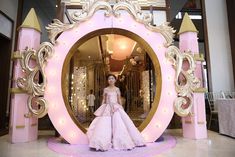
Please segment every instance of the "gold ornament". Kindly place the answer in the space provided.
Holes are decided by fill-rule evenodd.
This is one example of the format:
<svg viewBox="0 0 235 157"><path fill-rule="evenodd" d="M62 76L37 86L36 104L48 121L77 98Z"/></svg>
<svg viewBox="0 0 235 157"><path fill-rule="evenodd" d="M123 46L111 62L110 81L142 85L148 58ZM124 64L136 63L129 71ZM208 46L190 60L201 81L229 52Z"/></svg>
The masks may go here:
<svg viewBox="0 0 235 157"><path fill-rule="evenodd" d="M100 9L104 9L105 11L105 16L109 16L114 15L112 16L118 17L123 13L119 11L124 10L125 10L129 12L137 22L138 22L145 25L145 27L151 31L157 32L161 34L165 39L166 40L165 47L172 45L174 35L175 31L172 27L170 27L168 22L165 23L159 26L155 26L151 25L151 21L153 20L152 14L150 13L145 13L142 11L140 6L137 1L131 0L117 0L115 4L111 5L107 0L94 0L96 1L92 1L84 3L82 7L82 11L80 13L75 11L70 15L69 15L72 20L72 24L65 24L58 20L59 19L54 19L52 24L49 24L46 28L48 32L50 41L54 44L55 44L56 40L55 38L61 33L69 29L73 28L81 22L87 21L88 20L93 16L96 11Z"/></svg>
<svg viewBox="0 0 235 157"><path fill-rule="evenodd" d="M200 81L194 74L196 66L193 56L191 52L181 53L179 49L178 48L174 46L169 46L166 53L166 58L171 61L176 71L175 78L175 85L178 96L175 101L174 103L174 107L175 111L179 116L184 117L191 113L192 103L193 98L192 97L193 92L197 89L200 88ZM184 61L187 60L189 64L189 67L187 71L183 70L183 61ZM185 84L182 85L180 81L179 82L180 73L185 79ZM183 107L181 106L185 104L189 105L187 107Z"/></svg>
<svg viewBox="0 0 235 157"><path fill-rule="evenodd" d="M52 23L45 27L46 28L48 33L48 37L53 45L54 43L55 45L55 41L59 34L65 31L66 30L67 30L74 27L76 25L74 24L65 24L61 22L61 21L57 19L53 19L53 23Z"/></svg>
<svg viewBox="0 0 235 157"><path fill-rule="evenodd" d="M27 104L30 112L31 112L33 116L40 118L46 115L47 113L48 105L46 101L43 97L45 91L46 83L46 78L44 69L46 65L48 58L50 58L54 52L52 44L48 42L43 42L40 46L39 50L35 51L37 50L27 48L23 51L21 52L22 56L22 58L20 61L20 63L22 70L25 74L25 76L17 79L17 86L21 89L27 92L29 96ZM37 78L39 74L40 73L42 77L42 83L39 83L37 79ZM31 61L36 61L36 65L33 67L29 66Z"/></svg>

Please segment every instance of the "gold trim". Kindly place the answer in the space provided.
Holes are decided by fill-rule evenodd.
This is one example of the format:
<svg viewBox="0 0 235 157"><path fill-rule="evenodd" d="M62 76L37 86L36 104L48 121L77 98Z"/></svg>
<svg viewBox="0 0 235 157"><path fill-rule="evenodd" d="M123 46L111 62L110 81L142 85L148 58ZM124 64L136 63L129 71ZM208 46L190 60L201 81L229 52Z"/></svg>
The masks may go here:
<svg viewBox="0 0 235 157"><path fill-rule="evenodd" d="M23 58L19 51L16 51L12 53L11 60L22 59Z"/></svg>
<svg viewBox="0 0 235 157"><path fill-rule="evenodd" d="M78 47L86 41L96 36L107 34L112 34L112 33L120 35L123 35L132 39L141 44L141 45L146 51L149 55L153 63L155 71L155 76L159 76L156 79L156 94L154 98L154 103L153 101L152 107L148 115L141 125L137 128L141 131L149 124L152 119L153 116L157 110L160 99L162 86L162 74L159 62L157 57L154 51L148 43L142 38L136 34L133 33L129 31L123 29L113 28L109 28L107 29L103 29L97 30L86 35L76 42L72 47L68 53L66 57L63 65L61 78L62 80L62 84L61 85L64 102L68 112L75 123L85 134L87 131L77 119L73 113L73 112L67 100L66 95L66 85L64 82L66 81L65 78L67 72L66 69L68 68L70 60L73 55L77 50L77 46Z"/></svg>
<svg viewBox="0 0 235 157"><path fill-rule="evenodd" d="M205 122L203 121L199 121L198 124L205 124Z"/></svg>
<svg viewBox="0 0 235 157"><path fill-rule="evenodd" d="M193 96L192 98L193 91L200 87L200 81L195 75L196 63L191 52L190 51L182 53L180 51L176 46L169 46L166 53L166 58L170 61L171 61L176 71L175 76L175 87L178 94L178 97L175 99L174 104L174 110L176 114L182 117L188 116L192 111L191 109L193 104ZM190 67L186 70L183 69L183 62L184 60L188 61ZM183 108L181 104L188 104L188 108ZM181 80L180 79L181 74L185 78Z"/></svg>
<svg viewBox="0 0 235 157"><path fill-rule="evenodd" d="M193 90L194 93L204 93L208 92L207 88L200 87L198 88Z"/></svg>
<svg viewBox="0 0 235 157"><path fill-rule="evenodd" d="M203 61L201 62L205 61L204 55L199 53L200 54L194 54L194 56L193 56L195 61Z"/></svg>
<svg viewBox="0 0 235 157"><path fill-rule="evenodd" d="M21 52L22 58L20 61L20 63L22 70L25 74L24 76L17 78L16 85L22 90L29 95L27 102L27 107L28 105L29 110L32 114L34 116L41 118L47 114L48 105L46 100L43 97L45 90L46 84L45 67L49 58L51 57L54 52L53 46L51 43L47 42L43 42L42 44L41 42L39 49L37 50L32 49L34 48L27 48ZM32 68L29 64L32 59L36 61L37 64L33 67ZM42 82L39 83L38 79L34 79L39 76L37 75L40 73L42 77ZM31 106L34 104L36 104L41 107L39 107L35 109Z"/></svg>
<svg viewBox="0 0 235 157"><path fill-rule="evenodd" d="M82 11L80 12L73 12L70 16L72 20L72 24L65 24L58 20L59 19L55 19L54 18L53 23L49 24L46 28L48 32L48 36L51 42L54 44L56 43L56 39L60 33L61 33L76 26L80 23L88 20L94 15L96 11L103 9L105 11L104 15L107 17L112 15L116 17L120 16L123 10L127 11L130 15L132 15L135 20L136 21L142 24L148 29L151 31L157 32L159 33L165 38L166 42L164 45L166 47L172 45L175 31L172 27L169 26L169 22L166 22L158 26L153 26L151 23L153 17L151 13L147 13L142 11L140 6L138 2L126 0L117 0L115 1L117 2L112 5L106 0L94 0L92 1L87 1L82 7Z"/></svg>
<svg viewBox="0 0 235 157"><path fill-rule="evenodd" d="M19 52L17 51L15 52L13 52L11 59L11 60L22 59L25 57ZM32 59L36 60L36 56L31 56L31 60Z"/></svg>
<svg viewBox="0 0 235 157"><path fill-rule="evenodd" d="M24 94L28 92L24 90L19 88L10 88L10 92L14 94Z"/></svg>
<svg viewBox="0 0 235 157"><path fill-rule="evenodd" d="M25 116L23 117L27 118L31 118L32 117L32 113L30 112L23 115Z"/></svg>
<svg viewBox="0 0 235 157"><path fill-rule="evenodd" d="M32 125L31 123L31 127L37 126L37 123L33 123Z"/></svg>
<svg viewBox="0 0 235 157"><path fill-rule="evenodd" d="M17 81L17 79L13 78L9 78L10 81Z"/></svg>
<svg viewBox="0 0 235 157"><path fill-rule="evenodd" d="M21 28L31 28L36 30L41 33L41 29L36 13L34 9L35 8L31 8L24 21L20 27L19 26L19 30Z"/></svg>
<svg viewBox="0 0 235 157"><path fill-rule="evenodd" d="M194 32L198 33L198 31L190 18L188 14L189 13L185 13L181 26L178 34L179 35L186 32Z"/></svg>
<svg viewBox="0 0 235 157"><path fill-rule="evenodd" d="M185 121L185 124L192 124L192 121Z"/></svg>
<svg viewBox="0 0 235 157"><path fill-rule="evenodd" d="M20 125L16 126L16 129L21 129L25 128L25 125Z"/></svg>

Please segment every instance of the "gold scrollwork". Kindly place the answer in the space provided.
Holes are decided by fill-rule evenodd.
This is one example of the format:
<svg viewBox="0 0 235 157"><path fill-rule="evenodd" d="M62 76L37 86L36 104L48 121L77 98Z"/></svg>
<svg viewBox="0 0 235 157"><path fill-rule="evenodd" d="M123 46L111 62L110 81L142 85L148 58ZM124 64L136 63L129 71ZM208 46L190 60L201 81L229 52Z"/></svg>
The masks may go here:
<svg viewBox="0 0 235 157"><path fill-rule="evenodd" d="M51 43L55 44L55 41L59 34L66 30L67 30L74 27L75 25L75 23L71 24L65 24L61 22L61 21L57 19L53 19L53 23L52 23L45 27L48 33L48 38L50 39Z"/></svg>
<svg viewBox="0 0 235 157"><path fill-rule="evenodd" d="M108 3L110 2L104 1L95 1L93 2L88 2L84 3L83 7L82 5L82 11L80 12L76 12L75 10L75 12L71 14L71 18L73 21L74 22L80 22L85 21L91 18L96 11L100 9L105 9L105 14L106 16L110 16L112 12L112 8L110 4Z"/></svg>
<svg viewBox="0 0 235 157"><path fill-rule="evenodd" d="M47 113L48 109L48 104L46 100L42 97L39 97L29 96L27 103L27 105L29 109L30 113L32 113L32 115L37 117L40 118L44 117ZM38 107L34 107L34 104L38 105L36 106ZM36 100L33 100L34 99Z"/></svg>
<svg viewBox="0 0 235 157"><path fill-rule="evenodd" d="M48 58L50 58L54 52L52 43L47 42L43 42L40 46L39 50L35 51L37 50L27 48L23 51L21 52L22 56L22 60L21 58L20 63L22 69L25 74L25 76L18 78L16 83L19 88L27 92L29 96L27 104L30 112L34 116L40 118L46 115L47 111L48 105L46 101L43 97L46 85L46 78L44 69L46 65ZM39 74L41 74L42 78L42 82L40 84L38 78ZM33 67L31 63L31 62L36 62L36 63Z"/></svg>
<svg viewBox="0 0 235 157"><path fill-rule="evenodd" d="M194 73L196 66L193 56L190 52L182 53L180 51L177 47L173 46L169 46L166 53L166 58L171 61L173 65L176 70L175 79L175 85L178 96L175 101L174 103L174 107L175 111L179 116L184 117L190 114L193 114L191 113L192 103L192 97L193 91L194 91L199 88L200 88L200 80L196 77L195 77ZM183 61L187 61L189 66L187 70L183 69ZM184 78L184 80L181 79ZM184 83L181 82L183 81Z"/></svg>
<svg viewBox="0 0 235 157"><path fill-rule="evenodd" d="M120 15L120 10L125 10L129 12L135 19L136 21L145 25L145 27L151 31L157 32L162 34L166 40L165 46L167 47L171 45L172 44L175 31L172 27L169 26L169 22L166 22L159 26L153 26L151 23L153 19L152 14L150 13L146 13L142 11L140 5L135 1L124 0L120 0L113 6L113 10L114 16L119 17Z"/></svg>
<svg viewBox="0 0 235 157"><path fill-rule="evenodd" d="M113 7L113 12L114 16L119 17L121 13L118 11L122 10L125 10L129 12L136 20L136 21L147 25L148 24L152 21L153 17L152 19L152 14L148 13L142 12L140 5L138 3L134 1L129 1L125 0L123 1L119 0L118 3L116 3Z"/></svg>
<svg viewBox="0 0 235 157"><path fill-rule="evenodd" d="M176 30L172 29L174 28L169 26L169 22L167 22L163 23L164 24L158 26L154 26L149 23L149 24L144 26L147 26L145 27L152 31L158 32L159 33L165 38L166 42L164 46L166 47L170 47L168 46L172 45L173 41L173 39L175 31Z"/></svg>
<svg viewBox="0 0 235 157"><path fill-rule="evenodd" d="M117 0L115 4L114 5L110 4L107 0L95 0L88 2L84 3L83 7L81 12L73 12L70 16L72 20L72 24L65 24L58 20L59 19L54 19L52 24L49 24L46 28L48 32L50 41L54 44L55 44L56 37L61 33L76 26L80 22L86 21L92 17L96 11L100 9L104 9L105 11L105 16L109 16L114 15L115 17L119 17L121 13L120 10L125 10L129 12L134 18L136 21L145 25L145 27L151 31L155 31L156 32L161 33L166 40L165 46L167 47L171 45L172 45L174 35L175 31L172 27L170 27L168 22L165 23L159 26L153 26L151 23L153 19L152 14L150 13L145 13L142 11L140 6L137 1L131 0Z"/></svg>

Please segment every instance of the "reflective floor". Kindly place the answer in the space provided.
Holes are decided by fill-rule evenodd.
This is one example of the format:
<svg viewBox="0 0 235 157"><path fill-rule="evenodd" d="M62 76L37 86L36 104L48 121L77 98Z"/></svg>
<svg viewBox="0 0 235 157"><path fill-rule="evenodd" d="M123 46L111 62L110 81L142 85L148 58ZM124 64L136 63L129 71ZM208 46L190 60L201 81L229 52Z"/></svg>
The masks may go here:
<svg viewBox="0 0 235 157"><path fill-rule="evenodd" d="M173 135L177 139L177 143L176 147L163 153L154 157L158 157L196 157L235 157L235 139L225 136L219 134L215 132L208 131L208 139L200 140L191 140L182 138L182 131L179 129L166 130L167 134ZM20 156L25 157L66 157L66 156L58 154L52 151L47 148L47 142L46 142L49 137L54 135L54 132L50 131L39 131L39 140L34 142L17 144L13 144L9 143L8 139L8 135L0 137L0 157L16 157Z"/></svg>
<svg viewBox="0 0 235 157"><path fill-rule="evenodd" d="M208 129L208 139L200 140L192 140L186 139L182 137L182 130L168 130L167 132L175 137L176 137L177 141L176 147L160 155L156 156L157 157L235 157L235 139L233 138L221 135L216 132L210 131Z"/></svg>

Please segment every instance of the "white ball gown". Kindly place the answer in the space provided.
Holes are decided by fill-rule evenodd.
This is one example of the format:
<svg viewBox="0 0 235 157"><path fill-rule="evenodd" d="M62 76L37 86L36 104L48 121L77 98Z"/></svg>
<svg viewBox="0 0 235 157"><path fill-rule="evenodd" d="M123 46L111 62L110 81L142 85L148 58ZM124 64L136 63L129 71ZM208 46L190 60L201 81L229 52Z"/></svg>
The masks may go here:
<svg viewBox="0 0 235 157"><path fill-rule="evenodd" d="M99 150L105 151L111 148L118 150L129 150L137 146L145 146L144 139L132 121L124 110L122 106L118 102L118 95L120 95L120 90L116 86L115 90L111 90L107 88L104 89L104 94L105 99L101 106L94 113L96 117L90 125L88 129L87 134L89 141L89 147L94 149Z"/></svg>

